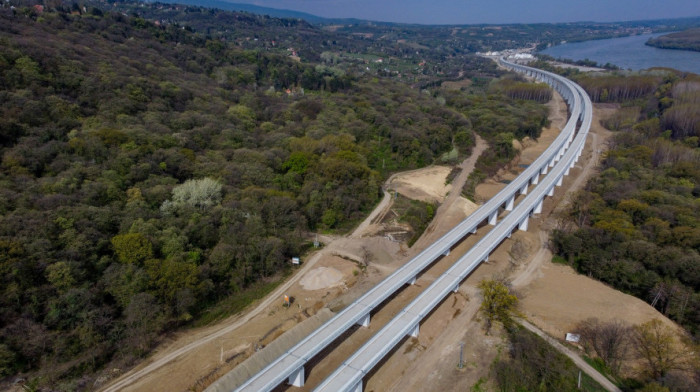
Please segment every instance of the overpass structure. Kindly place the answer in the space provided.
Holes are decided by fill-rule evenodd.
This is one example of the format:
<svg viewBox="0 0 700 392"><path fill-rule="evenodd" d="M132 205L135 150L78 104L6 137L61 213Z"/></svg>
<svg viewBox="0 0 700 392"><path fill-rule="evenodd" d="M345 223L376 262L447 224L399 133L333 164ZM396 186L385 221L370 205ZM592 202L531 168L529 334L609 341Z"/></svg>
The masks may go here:
<svg viewBox="0 0 700 392"><path fill-rule="evenodd" d="M553 167L549 175L492 230L466 253L450 268L437 279L347 360L315 390L321 392L362 391L362 380L382 358L407 336L418 337L420 322L453 291L457 291L461 282L484 261L488 259L488 255L506 238L510 236L514 229L527 230L529 217L533 214L541 212L544 196L552 196L555 187L561 185L562 179L576 163L583 149L592 118L592 108L587 96L577 85L575 91L585 101L583 122L580 130L562 159Z"/></svg>
<svg viewBox="0 0 700 392"><path fill-rule="evenodd" d="M560 93L568 103L571 115L563 130L549 147L515 179L477 210L447 233L341 311L327 322L238 387L235 391L270 391L286 381L293 386L303 386L305 381L304 366L310 360L356 324L369 326L371 312L406 284L413 284L420 273L440 257L449 254L452 247L471 233L475 233L478 226L485 222L496 227L417 298L322 384L321 389L333 391L362 389L362 377L407 334L417 336L420 320L450 292L456 289L462 280L483 261L488 259L488 255L504 238L509 236L516 224L521 230L526 230L530 214L541 212L544 195L553 195L554 186L561 185L562 179L580 156L592 115L590 103L577 85L567 79L553 73L500 60L502 65L516 71L525 73L549 84ZM518 194L527 194L531 184L537 187L515 208L515 200ZM583 121L582 130L574 141L578 119ZM503 221L497 222L502 208L510 212ZM540 175L547 175L541 184Z"/></svg>

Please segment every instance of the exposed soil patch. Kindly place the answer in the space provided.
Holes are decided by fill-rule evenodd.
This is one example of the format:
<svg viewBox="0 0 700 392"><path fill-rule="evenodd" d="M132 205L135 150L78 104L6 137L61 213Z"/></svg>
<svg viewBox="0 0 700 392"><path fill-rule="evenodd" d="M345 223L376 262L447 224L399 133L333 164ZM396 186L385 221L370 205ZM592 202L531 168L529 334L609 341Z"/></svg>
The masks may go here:
<svg viewBox="0 0 700 392"><path fill-rule="evenodd" d="M300 281L301 286L306 290L310 291L329 288L341 284L344 276L341 272L334 268L323 267L319 267L306 274Z"/></svg>
<svg viewBox="0 0 700 392"><path fill-rule="evenodd" d="M446 179L452 169L450 166L432 166L425 168L399 174L393 177L388 184L389 188L411 199L433 203L438 202L442 202L448 192L452 189L452 185L446 183Z"/></svg>

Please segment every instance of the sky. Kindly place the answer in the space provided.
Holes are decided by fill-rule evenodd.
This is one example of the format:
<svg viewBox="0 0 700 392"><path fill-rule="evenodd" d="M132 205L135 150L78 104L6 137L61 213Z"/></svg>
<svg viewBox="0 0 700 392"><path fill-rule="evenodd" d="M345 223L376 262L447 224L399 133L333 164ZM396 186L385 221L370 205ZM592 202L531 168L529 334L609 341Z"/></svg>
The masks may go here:
<svg viewBox="0 0 700 392"><path fill-rule="evenodd" d="M603 22L700 16L700 0L226 0L235 3L245 3L274 8L301 11L324 17L343 18L357 18L378 21L430 24L471 24L488 23L492 24L519 23L596 21Z"/></svg>

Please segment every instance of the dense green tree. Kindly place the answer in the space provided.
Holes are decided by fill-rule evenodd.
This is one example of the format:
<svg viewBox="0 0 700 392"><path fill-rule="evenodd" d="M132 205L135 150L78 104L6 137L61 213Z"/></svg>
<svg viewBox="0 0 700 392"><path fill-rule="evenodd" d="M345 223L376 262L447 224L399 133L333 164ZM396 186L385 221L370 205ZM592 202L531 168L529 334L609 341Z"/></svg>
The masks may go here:
<svg viewBox="0 0 700 392"><path fill-rule="evenodd" d="M494 321L500 321L506 329L511 328L514 322L513 317L518 315L517 309L518 299L503 282L495 280L483 280L478 284L478 288L482 291L483 298L480 310L486 319L486 329L487 335Z"/></svg>
<svg viewBox="0 0 700 392"><path fill-rule="evenodd" d="M112 237L111 242L118 259L123 263L132 264L141 264L146 260L153 257L153 253L152 244L150 240L142 234L138 233L128 233L126 234L122 234Z"/></svg>

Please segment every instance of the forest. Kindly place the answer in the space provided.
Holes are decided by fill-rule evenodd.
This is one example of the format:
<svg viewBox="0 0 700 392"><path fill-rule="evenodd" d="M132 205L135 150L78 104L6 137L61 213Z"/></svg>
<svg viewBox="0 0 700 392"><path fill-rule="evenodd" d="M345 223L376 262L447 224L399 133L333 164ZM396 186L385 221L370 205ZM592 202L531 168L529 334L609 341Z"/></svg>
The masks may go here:
<svg viewBox="0 0 700 392"><path fill-rule="evenodd" d="M700 28L693 28L687 30L663 35L658 37L649 39L646 43L646 45L667 49L674 49L685 50L700 51Z"/></svg>
<svg viewBox="0 0 700 392"><path fill-rule="evenodd" d="M355 74L333 65L296 60L285 54L238 45L175 23L163 23L86 4L52 2L42 7L0 7L0 249L0 378L25 377L36 387L50 386L54 390L89 390L103 367L127 368L149 353L168 331L209 322L239 309L228 305L247 301L290 273L290 257L301 255L310 245L312 232L344 232L358 222L379 200L382 182L390 173L443 161L445 153L456 151L458 159L469 156L476 132L511 153L513 138L537 135L547 116L546 107L527 98L543 99L547 92L523 87L519 79L479 66L469 90L417 89L380 73ZM422 226L433 210L409 207L405 220ZM292 36L297 26L270 17L271 29L289 30Z"/></svg>

